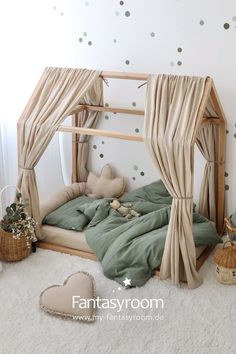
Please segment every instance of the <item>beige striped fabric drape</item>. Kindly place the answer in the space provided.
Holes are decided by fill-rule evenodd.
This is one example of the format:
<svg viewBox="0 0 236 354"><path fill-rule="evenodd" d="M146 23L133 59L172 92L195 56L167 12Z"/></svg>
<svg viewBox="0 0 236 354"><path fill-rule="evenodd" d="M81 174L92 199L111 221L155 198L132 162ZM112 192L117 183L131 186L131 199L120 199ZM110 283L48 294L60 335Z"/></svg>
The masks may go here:
<svg viewBox="0 0 236 354"><path fill-rule="evenodd" d="M196 270L196 255L192 232L193 192L193 166L194 142L198 124L198 113L205 87L206 79L195 77L164 75L150 75L148 79L144 128L144 137L146 146L154 162L155 166L159 169L163 182L173 198L170 219L160 273L161 279L165 279L170 277L175 284L186 278L189 287L194 288L200 285L202 281Z"/></svg>
<svg viewBox="0 0 236 354"><path fill-rule="evenodd" d="M95 71L83 69L57 68L46 68L27 105L18 122L18 150L19 170L18 187L23 194L24 200L28 202L28 211L39 224L40 222L39 198L34 168L60 125L63 121L75 108L86 94L97 81L100 75L100 71ZM39 234L39 226L37 231Z"/></svg>

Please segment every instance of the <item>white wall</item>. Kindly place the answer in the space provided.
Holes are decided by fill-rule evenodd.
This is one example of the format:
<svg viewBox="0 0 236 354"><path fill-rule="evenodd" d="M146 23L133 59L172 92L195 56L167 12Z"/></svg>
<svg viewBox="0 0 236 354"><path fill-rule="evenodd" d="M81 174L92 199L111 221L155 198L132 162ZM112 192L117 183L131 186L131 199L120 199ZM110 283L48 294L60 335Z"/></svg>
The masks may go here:
<svg viewBox="0 0 236 354"><path fill-rule="evenodd" d="M84 67L105 70L181 74L203 76L210 75L214 80L228 120L227 175L226 180L230 211L236 210L236 187L233 183L236 176L236 169L233 165L236 141L234 136L236 132L235 123L236 108L235 103L236 83L235 79L236 45L236 8L235 1L209 0L161 0L136 0L118 1L102 0L98 1L92 0L37 1L23 0L19 3L15 0L3 6L0 15L1 33L4 33L1 51L4 56L1 74L5 80L0 82L1 96L1 119L8 117L8 127L13 128L18 117L44 66L61 66ZM157 173L140 143L131 143L102 138L92 138L92 145L96 145L97 149L91 148L90 167L99 172L104 163L110 162L120 174L126 177L130 188L145 184L157 178ZM105 88L105 101L111 106L133 107L131 103L136 102L136 108L144 108L145 87L137 89L138 82L130 82L109 80L109 88ZM40 178L40 189L43 198L62 184L61 167L58 157L58 138L56 138L48 151L48 156L41 161L38 167ZM101 127L136 134L135 129L142 131L142 118L108 114L108 120L103 116L100 123ZM9 179L15 175L15 143L7 148L12 162L12 173L8 173ZM202 162L198 155L196 170L197 190L199 186L202 170ZM144 176L139 175L144 171Z"/></svg>

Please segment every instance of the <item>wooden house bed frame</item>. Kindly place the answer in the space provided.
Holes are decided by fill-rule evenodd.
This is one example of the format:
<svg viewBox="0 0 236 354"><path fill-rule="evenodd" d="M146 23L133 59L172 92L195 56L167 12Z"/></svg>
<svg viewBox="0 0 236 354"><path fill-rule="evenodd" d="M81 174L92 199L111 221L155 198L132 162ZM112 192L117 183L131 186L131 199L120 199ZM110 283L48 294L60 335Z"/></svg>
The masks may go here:
<svg viewBox="0 0 236 354"><path fill-rule="evenodd" d="M209 124L218 125L219 127L219 134L218 149L219 161L223 162L217 165L217 175L218 184L216 185L218 198L217 203L217 219L216 226L217 230L221 235L223 228L224 220L225 198L225 166L226 142L226 118L213 82L212 78L207 77L206 82L205 89L198 114L198 120L200 123L198 129L199 131L203 125ZM77 151L78 135L80 134L92 136L101 136L125 140L143 142L144 140L143 136L139 135L131 135L123 133L105 130L84 128L78 127L77 113L86 110L93 111L121 113L140 116L144 116L145 111L141 110L100 106L82 105L78 105L75 110L71 112L72 120L72 126L61 125L57 131L72 133L72 183L77 182ZM40 241L38 241L37 246L41 248L74 255L93 260L98 260L95 254L76 249ZM148 77L148 74L140 73L131 73L121 72L103 71L100 76L104 79L118 79L142 81L147 81ZM202 253L197 260L196 269L199 270L202 265L211 253L213 248L209 246ZM214 109L218 116L218 118L214 117L205 117L204 114L209 97L211 97ZM159 270L157 270L154 275L159 275Z"/></svg>

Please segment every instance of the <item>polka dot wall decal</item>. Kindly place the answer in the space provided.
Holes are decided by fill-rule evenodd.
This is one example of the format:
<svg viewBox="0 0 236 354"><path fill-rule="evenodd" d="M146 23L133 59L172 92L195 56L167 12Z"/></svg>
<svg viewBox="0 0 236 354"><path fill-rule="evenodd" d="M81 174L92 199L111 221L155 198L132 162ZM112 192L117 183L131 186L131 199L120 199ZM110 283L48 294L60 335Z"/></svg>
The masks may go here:
<svg viewBox="0 0 236 354"><path fill-rule="evenodd" d="M115 14L117 16L119 16L119 11L116 11Z"/></svg>
<svg viewBox="0 0 236 354"><path fill-rule="evenodd" d="M101 142L104 146L105 142L104 141Z"/></svg>
<svg viewBox="0 0 236 354"><path fill-rule="evenodd" d="M151 37L155 37L155 32L151 32L150 35Z"/></svg>
<svg viewBox="0 0 236 354"><path fill-rule="evenodd" d="M120 1L120 5L123 6L124 5L124 1Z"/></svg>
<svg viewBox="0 0 236 354"><path fill-rule="evenodd" d="M53 10L57 10L57 7L55 6L53 6Z"/></svg>
<svg viewBox="0 0 236 354"><path fill-rule="evenodd" d="M138 170L138 166L136 165L134 165L133 168L136 172Z"/></svg>
<svg viewBox="0 0 236 354"><path fill-rule="evenodd" d="M85 1L85 6L88 6L89 4L89 2L87 1Z"/></svg>
<svg viewBox="0 0 236 354"><path fill-rule="evenodd" d="M79 40L79 42L83 42L83 38L80 37Z"/></svg>
<svg viewBox="0 0 236 354"><path fill-rule="evenodd" d="M178 47L177 50L179 53L182 52L182 48L180 47Z"/></svg>
<svg viewBox="0 0 236 354"><path fill-rule="evenodd" d="M146 174L142 171L141 173L140 171L140 175L143 176Z"/></svg>
<svg viewBox="0 0 236 354"><path fill-rule="evenodd" d="M107 103L105 103L105 107L109 107L109 104Z"/></svg>
<svg viewBox="0 0 236 354"><path fill-rule="evenodd" d="M138 133L139 133L139 128L135 128L135 132Z"/></svg>
<svg viewBox="0 0 236 354"><path fill-rule="evenodd" d="M170 66L174 66L174 62L170 62Z"/></svg>
<svg viewBox="0 0 236 354"><path fill-rule="evenodd" d="M225 185L225 189L227 192L230 188L229 185Z"/></svg>
<svg viewBox="0 0 236 354"><path fill-rule="evenodd" d="M87 36L87 32L83 32L83 36Z"/></svg>
<svg viewBox="0 0 236 354"><path fill-rule="evenodd" d="M199 23L202 27L204 25L204 21L202 20L201 19Z"/></svg>
<svg viewBox="0 0 236 354"><path fill-rule="evenodd" d="M105 156L102 154L99 155L101 159L102 158Z"/></svg>
<svg viewBox="0 0 236 354"><path fill-rule="evenodd" d="M113 39L113 42L116 43L117 43L117 39Z"/></svg>
<svg viewBox="0 0 236 354"><path fill-rule="evenodd" d="M224 26L223 24L224 29L227 29L225 30L229 29L230 26L229 23L224 23Z"/></svg>
<svg viewBox="0 0 236 354"><path fill-rule="evenodd" d="M129 65L130 63L129 59L128 61L127 59L125 62L126 65Z"/></svg>
<svg viewBox="0 0 236 354"><path fill-rule="evenodd" d="M93 145L93 149L97 149L97 145Z"/></svg>
<svg viewBox="0 0 236 354"><path fill-rule="evenodd" d="M108 120L109 118L109 116L107 115L105 115L105 119Z"/></svg>
<svg viewBox="0 0 236 354"><path fill-rule="evenodd" d="M59 14L62 16L64 16L64 13L62 12Z"/></svg>
<svg viewBox="0 0 236 354"><path fill-rule="evenodd" d="M136 180L136 178L134 177L132 177L132 180Z"/></svg>
<svg viewBox="0 0 236 354"><path fill-rule="evenodd" d="M226 171L225 173L225 177L228 177L229 175Z"/></svg>
<svg viewBox="0 0 236 354"><path fill-rule="evenodd" d="M88 41L88 45L91 46L92 45L92 41Z"/></svg>
<svg viewBox="0 0 236 354"><path fill-rule="evenodd" d="M229 130L226 130L226 134L229 134Z"/></svg>
<svg viewBox="0 0 236 354"><path fill-rule="evenodd" d="M136 102L132 102L132 106L136 107L134 106L136 106Z"/></svg>
<svg viewBox="0 0 236 354"><path fill-rule="evenodd" d="M130 11L126 11L125 14L126 17L129 17L130 15Z"/></svg>
<svg viewBox="0 0 236 354"><path fill-rule="evenodd" d="M177 63L178 66L181 66L182 64L181 60L180 62L179 60Z"/></svg>

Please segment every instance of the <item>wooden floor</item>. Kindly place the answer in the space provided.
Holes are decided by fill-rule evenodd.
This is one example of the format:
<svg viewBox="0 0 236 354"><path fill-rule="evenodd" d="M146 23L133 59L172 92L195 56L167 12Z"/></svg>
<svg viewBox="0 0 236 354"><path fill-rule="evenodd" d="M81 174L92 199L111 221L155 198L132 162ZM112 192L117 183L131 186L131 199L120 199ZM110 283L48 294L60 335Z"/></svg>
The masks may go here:
<svg viewBox="0 0 236 354"><path fill-rule="evenodd" d="M36 246L40 248L54 251L68 254L73 255L92 260L97 261L99 261L98 260L95 254L93 253L83 251L59 245L49 243L41 241L36 242ZM197 271L198 271L207 259L211 253L213 251L214 247L208 246L202 253L199 257L196 262L196 267ZM155 276L159 276L160 272L159 268L155 272Z"/></svg>

